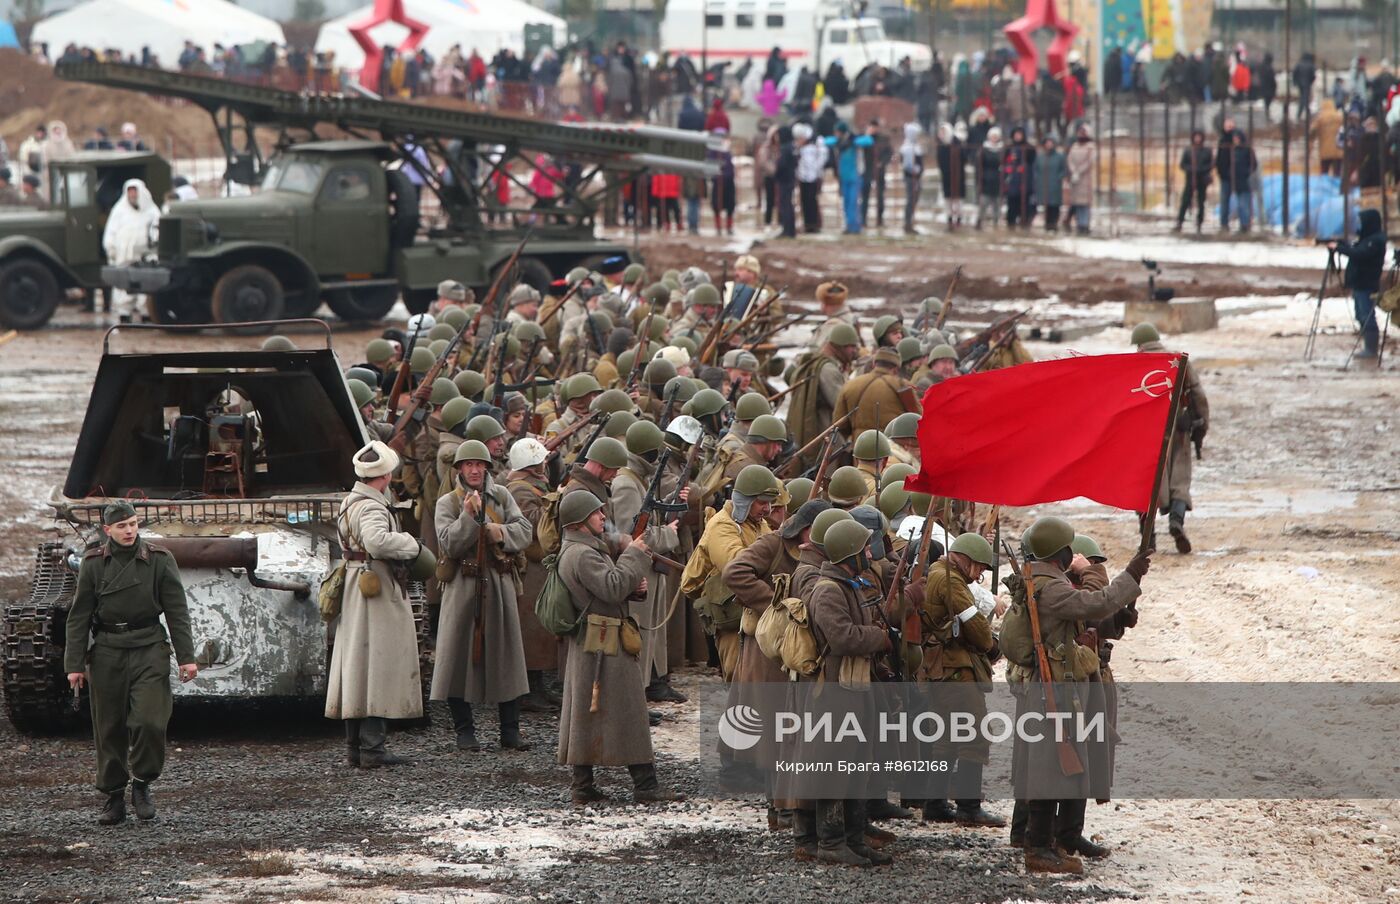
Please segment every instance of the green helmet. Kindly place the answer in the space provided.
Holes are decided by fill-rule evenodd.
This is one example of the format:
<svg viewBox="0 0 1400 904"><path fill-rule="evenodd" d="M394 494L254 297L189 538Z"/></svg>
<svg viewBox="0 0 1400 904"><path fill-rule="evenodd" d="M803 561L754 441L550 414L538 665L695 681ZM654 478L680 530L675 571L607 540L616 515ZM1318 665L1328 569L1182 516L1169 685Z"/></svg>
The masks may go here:
<svg viewBox="0 0 1400 904"><path fill-rule="evenodd" d="M924 352L920 341L917 337L909 336L902 338L896 347L902 364L907 364L923 356Z"/></svg>
<svg viewBox="0 0 1400 904"><path fill-rule="evenodd" d="M410 372L415 375L425 374L433 365L436 358L428 348L421 346L414 347L410 360Z"/></svg>
<svg viewBox="0 0 1400 904"><path fill-rule="evenodd" d="M930 351L929 356L930 362L942 359L951 359L957 362L958 358L956 350L951 346L945 343L937 345Z"/></svg>
<svg viewBox="0 0 1400 904"><path fill-rule="evenodd" d="M934 497L929 494L917 491L910 491L910 497L911 511L915 514L924 515L928 512Z"/></svg>
<svg viewBox="0 0 1400 904"><path fill-rule="evenodd" d="M589 276L589 272L587 268L580 266L572 269L566 274L565 281L571 285L578 283Z"/></svg>
<svg viewBox="0 0 1400 904"><path fill-rule="evenodd" d="M1160 342L1161 338L1158 330L1155 325L1149 322L1143 322L1135 326L1131 334L1131 344L1138 346L1151 342Z"/></svg>
<svg viewBox="0 0 1400 904"><path fill-rule="evenodd" d="M698 419L707 416L717 414L726 407L727 401L723 395L716 390L707 387L695 393L690 402L691 410L690 414Z"/></svg>
<svg viewBox="0 0 1400 904"><path fill-rule="evenodd" d="M603 436L595 440L591 445L586 456L586 461L597 463L606 468L615 469L626 467L627 463L627 456L625 446L615 438Z"/></svg>
<svg viewBox="0 0 1400 904"><path fill-rule="evenodd" d="M861 340L855 328L849 324L842 322L833 327L826 342L834 347L849 346L858 346Z"/></svg>
<svg viewBox="0 0 1400 904"><path fill-rule="evenodd" d="M366 383L359 379L351 378L347 380L347 385L357 408L361 408L373 400L373 391Z"/></svg>
<svg viewBox="0 0 1400 904"><path fill-rule="evenodd" d="M873 535L872 530L852 520L841 521L829 527L824 536L823 543L827 559L834 563L839 563L855 556L864 550Z"/></svg>
<svg viewBox="0 0 1400 904"><path fill-rule="evenodd" d="M663 281L667 280L678 281L679 279L680 271L674 268L663 271L662 278Z"/></svg>
<svg viewBox="0 0 1400 904"><path fill-rule="evenodd" d="M671 362L661 358L656 358L647 363L643 372L643 382L649 385L663 385L677 375L676 367Z"/></svg>
<svg viewBox="0 0 1400 904"><path fill-rule="evenodd" d="M444 430L451 430L466 421L474 402L470 399L459 396L447 401L438 412Z"/></svg>
<svg viewBox="0 0 1400 904"><path fill-rule="evenodd" d="M600 309L591 312L588 316L594 326L590 329L595 329L598 335L605 339L611 332L614 327L614 321L612 315L605 310Z"/></svg>
<svg viewBox="0 0 1400 904"><path fill-rule="evenodd" d="M900 327L902 330L902 320L897 316L888 314L877 318L872 328L872 333L874 338L877 343L894 327Z"/></svg>
<svg viewBox="0 0 1400 904"><path fill-rule="evenodd" d="M505 350L506 360L509 361L519 356L522 347L520 340L511 334L502 334L499 344Z"/></svg>
<svg viewBox="0 0 1400 904"><path fill-rule="evenodd" d="M427 338L430 342L440 340L450 340L457 334L457 330L444 321L436 324L427 332Z"/></svg>
<svg viewBox="0 0 1400 904"><path fill-rule="evenodd" d="M285 336L278 335L274 335L267 338L262 344L262 351L282 352L297 351L295 344Z"/></svg>
<svg viewBox="0 0 1400 904"><path fill-rule="evenodd" d="M694 358L698 352L698 345L696 341L690 337L685 335L681 335L670 338L670 345L684 349Z"/></svg>
<svg viewBox="0 0 1400 904"><path fill-rule="evenodd" d="M663 389L663 398L671 396L674 391L675 402L682 405L692 399L696 392L695 386L689 378L681 376L676 376L667 381Z"/></svg>
<svg viewBox="0 0 1400 904"><path fill-rule="evenodd" d="M903 479L918 472L913 466L900 462L888 466L881 474L878 486L882 488L893 485L903 486Z"/></svg>
<svg viewBox="0 0 1400 904"><path fill-rule="evenodd" d="M669 329L670 323L667 318L659 314L653 314L648 317L643 317L643 322L649 321L648 336L649 340L658 342L662 341Z"/></svg>
<svg viewBox="0 0 1400 904"><path fill-rule="evenodd" d="M778 418L770 414L763 414L754 419L748 431L749 442L765 441L770 442L784 442L787 438L787 429L785 424Z"/></svg>
<svg viewBox="0 0 1400 904"><path fill-rule="evenodd" d="M623 411L610 414L603 430L603 436L622 440L632 425L638 421L635 415L630 411Z"/></svg>
<svg viewBox="0 0 1400 904"><path fill-rule="evenodd" d="M973 561L991 568L994 564L994 554L990 543L982 536L974 532L966 532L955 538L948 551L965 555Z"/></svg>
<svg viewBox="0 0 1400 904"><path fill-rule="evenodd" d="M427 348L432 355L434 359L441 357L448 345L448 340L444 339L437 339L429 342Z"/></svg>
<svg viewBox="0 0 1400 904"><path fill-rule="evenodd" d="M923 347L930 349L941 344L953 344L948 335L938 329L930 328L925 332L922 343Z"/></svg>
<svg viewBox="0 0 1400 904"><path fill-rule="evenodd" d="M444 377L438 377L433 382L430 401L434 406L441 406L451 399L460 397L460 393L453 381Z"/></svg>
<svg viewBox="0 0 1400 904"><path fill-rule="evenodd" d="M437 562L435 554L429 549L420 543L418 552L416 557L409 566L409 579L417 581L426 581L434 576Z"/></svg>
<svg viewBox="0 0 1400 904"><path fill-rule="evenodd" d="M640 455L661 449L664 442L664 434L654 422L642 420L631 424L626 433L626 447L629 452L636 455Z"/></svg>
<svg viewBox="0 0 1400 904"><path fill-rule="evenodd" d="M603 389L594 375L586 372L574 374L566 380L561 391L561 401L565 404L592 393L601 393Z"/></svg>
<svg viewBox="0 0 1400 904"><path fill-rule="evenodd" d="M858 504L865 498L867 491L867 485L864 478L859 470L850 466L844 466L835 470L827 487L827 496L834 505L853 506Z"/></svg>
<svg viewBox="0 0 1400 904"><path fill-rule="evenodd" d="M630 374L633 368L635 362L636 352L636 346L627 349L618 355L616 360L616 364L619 374L625 376Z"/></svg>
<svg viewBox="0 0 1400 904"><path fill-rule="evenodd" d="M345 373L346 379L355 379L359 380L372 388L378 385L380 380L379 376L371 369L363 367L352 367Z"/></svg>
<svg viewBox="0 0 1400 904"><path fill-rule="evenodd" d="M906 509L910 502L910 493L904 489L901 482L888 483L880 492L878 499L878 507L887 519L894 519L898 514Z"/></svg>
<svg viewBox="0 0 1400 904"><path fill-rule="evenodd" d="M1024 533L1022 539L1023 546L1035 559L1044 560L1052 557L1073 543L1075 532L1072 526L1064 519L1052 516L1038 518Z"/></svg>
<svg viewBox="0 0 1400 904"><path fill-rule="evenodd" d="M735 407L735 419L741 421L752 421L761 416L773 414L772 408L766 397L759 392L746 392L738 398Z"/></svg>
<svg viewBox="0 0 1400 904"><path fill-rule="evenodd" d="M785 486L792 500L789 507L794 510L799 508L810 499L813 485L813 481L808 478L799 477L789 480Z"/></svg>
<svg viewBox="0 0 1400 904"><path fill-rule="evenodd" d="M814 520L810 534L810 541L815 544L820 545L824 544L827 531L835 524L847 521L853 521L852 517L846 510L831 508L818 514Z"/></svg>
<svg viewBox="0 0 1400 904"><path fill-rule="evenodd" d="M920 416L913 412L906 412L892 419L886 426L884 432L889 439L912 439L917 437L917 432Z"/></svg>
<svg viewBox="0 0 1400 904"><path fill-rule="evenodd" d="M500 422L490 414L478 414L467 421L466 436L469 440L474 440L482 443L503 435L505 431Z"/></svg>
<svg viewBox="0 0 1400 904"><path fill-rule="evenodd" d="M929 296L922 300L921 305L923 312L935 320L942 312L944 302L936 296Z"/></svg>
<svg viewBox="0 0 1400 904"><path fill-rule="evenodd" d="M585 490L576 490L564 496L559 505L559 521L562 526L568 526L581 523L605 505L592 492Z"/></svg>
<svg viewBox="0 0 1400 904"><path fill-rule="evenodd" d="M853 456L856 460L873 461L888 457L891 452L891 445L889 439L880 431L873 429L867 429L858 436L854 445Z"/></svg>
<svg viewBox="0 0 1400 904"><path fill-rule="evenodd" d="M535 321L521 321L512 327L511 335L524 347L535 342L545 340L546 336L545 330Z"/></svg>
<svg viewBox="0 0 1400 904"><path fill-rule="evenodd" d="M635 404L625 391L618 389L608 389L593 399L589 409L593 411L618 412L630 412L635 410Z"/></svg>
<svg viewBox="0 0 1400 904"><path fill-rule="evenodd" d="M623 272L622 283L629 284L645 279L646 273L645 267L639 263L632 263L627 266Z"/></svg>
<svg viewBox="0 0 1400 904"><path fill-rule="evenodd" d="M1102 562L1107 558L1103 553L1094 538L1089 535L1078 533L1071 544L1072 551L1092 561Z"/></svg>
<svg viewBox="0 0 1400 904"><path fill-rule="evenodd" d="M394 349L392 344L388 339L376 338L367 343L365 357L367 362L372 364L379 365L388 361L394 356Z"/></svg>
<svg viewBox="0 0 1400 904"><path fill-rule="evenodd" d="M653 307L663 307L669 302L671 289L660 281L647 287L642 294L646 301Z"/></svg>
<svg viewBox="0 0 1400 904"><path fill-rule="evenodd" d="M471 318L462 307L453 306L445 309L440 316L438 325L446 325L452 328L454 333L459 331L469 323Z"/></svg>
<svg viewBox="0 0 1400 904"><path fill-rule="evenodd" d="M473 438L466 440L459 445L453 457L453 464L457 465L465 461L478 461L490 465L493 461L488 449L482 441Z"/></svg>
<svg viewBox="0 0 1400 904"><path fill-rule="evenodd" d="M700 306L717 307L722 303L721 295L717 287L709 283L701 283L690 290L686 297L685 304L687 308Z"/></svg>
<svg viewBox="0 0 1400 904"><path fill-rule="evenodd" d="M777 497L780 484L769 468L755 464L744 467L735 478L734 492L750 497Z"/></svg>
<svg viewBox="0 0 1400 904"><path fill-rule="evenodd" d="M458 373L452 380L463 398L477 398L486 386L486 379L481 373L470 370L465 370Z"/></svg>

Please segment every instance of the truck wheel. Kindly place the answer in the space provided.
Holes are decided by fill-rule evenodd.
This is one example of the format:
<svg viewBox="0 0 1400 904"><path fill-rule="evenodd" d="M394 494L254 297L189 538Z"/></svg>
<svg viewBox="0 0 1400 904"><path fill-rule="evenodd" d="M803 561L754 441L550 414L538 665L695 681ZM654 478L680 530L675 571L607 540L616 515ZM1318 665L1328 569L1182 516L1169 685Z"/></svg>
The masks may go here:
<svg viewBox="0 0 1400 904"><path fill-rule="evenodd" d="M326 302L333 312L343 320L350 322L378 321L386 315L398 299L399 291L398 286L368 286L354 289L338 289L327 292L325 296Z"/></svg>
<svg viewBox="0 0 1400 904"><path fill-rule="evenodd" d="M235 267L224 273L215 283L211 298L211 310L214 322L222 324L236 324L257 321L274 321L282 318L285 310L285 300L282 285L274 274L262 266L250 264Z"/></svg>
<svg viewBox="0 0 1400 904"><path fill-rule="evenodd" d="M432 303L438 297L435 289L428 290L405 290L403 296L405 305L410 315L425 313L429 310Z"/></svg>
<svg viewBox="0 0 1400 904"><path fill-rule="evenodd" d="M530 285L543 295L547 293L553 278L548 266L537 258L527 257L521 257L517 262L514 278L506 281L502 291L508 292L514 284L522 282Z"/></svg>
<svg viewBox="0 0 1400 904"><path fill-rule="evenodd" d="M19 258L0 266L0 325L19 330L37 329L47 323L52 316L61 298L61 292L55 275L47 265L35 259Z"/></svg>
<svg viewBox="0 0 1400 904"><path fill-rule="evenodd" d="M213 320L208 301L204 299L199 299L184 293L172 291L149 294L146 301L147 313L152 322L163 324L179 324L186 325L211 323Z"/></svg>

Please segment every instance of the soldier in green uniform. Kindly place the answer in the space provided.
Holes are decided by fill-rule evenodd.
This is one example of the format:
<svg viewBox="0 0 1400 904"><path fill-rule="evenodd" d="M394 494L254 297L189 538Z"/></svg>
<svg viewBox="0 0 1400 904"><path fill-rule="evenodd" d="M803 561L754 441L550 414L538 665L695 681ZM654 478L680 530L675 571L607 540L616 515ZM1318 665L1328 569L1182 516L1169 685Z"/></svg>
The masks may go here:
<svg viewBox="0 0 1400 904"><path fill-rule="evenodd" d="M166 731L171 712L170 658L173 644L181 681L192 681L198 674L184 590L174 556L167 550L139 537L139 519L131 503L121 502L105 506L102 519L105 541L85 551L79 573L76 597L67 621L65 667L70 685L76 690L90 680L91 713L97 757L97 789L108 796L98 821L107 826L125 821L125 788L130 779L132 804L138 818L149 821L156 813L148 785L160 776L165 760ZM163 613L169 637L159 622Z"/></svg>

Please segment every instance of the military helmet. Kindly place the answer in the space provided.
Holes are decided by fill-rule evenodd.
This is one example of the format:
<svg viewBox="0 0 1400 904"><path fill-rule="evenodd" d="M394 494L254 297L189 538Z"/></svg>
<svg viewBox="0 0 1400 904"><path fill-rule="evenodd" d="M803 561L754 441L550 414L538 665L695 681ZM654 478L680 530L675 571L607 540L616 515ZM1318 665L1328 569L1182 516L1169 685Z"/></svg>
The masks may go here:
<svg viewBox="0 0 1400 904"><path fill-rule="evenodd" d="M453 464L457 465L465 461L478 461L490 465L493 460L484 442L474 438L463 441L458 447L453 458Z"/></svg>
<svg viewBox="0 0 1400 904"><path fill-rule="evenodd" d="M865 503L850 510L850 514L856 522L871 531L870 541L873 557L877 559L883 559L886 553L885 544L885 535L889 528L888 521L880 510L872 504Z"/></svg>
<svg viewBox="0 0 1400 904"><path fill-rule="evenodd" d="M951 333L945 335L945 332L935 328L930 328L925 332L921 343L922 347L929 349L941 344L953 344Z"/></svg>
<svg viewBox="0 0 1400 904"><path fill-rule="evenodd" d="M417 555L414 560L410 563L408 571L410 580L425 581L433 577L436 569L436 557L432 550L427 548L420 543Z"/></svg>
<svg viewBox="0 0 1400 904"><path fill-rule="evenodd" d="M835 347L848 346L858 346L861 340L855 328L849 324L843 322L835 325L828 336L827 343Z"/></svg>
<svg viewBox="0 0 1400 904"><path fill-rule="evenodd" d="M905 478L917 473L916 469L912 466L898 461L884 469L880 476L879 485L881 489L893 485L898 485L902 487Z"/></svg>
<svg viewBox="0 0 1400 904"><path fill-rule="evenodd" d="M951 359L957 362L958 358L956 350L951 346L945 343L936 346L929 352L929 360L932 361L943 359Z"/></svg>
<svg viewBox="0 0 1400 904"><path fill-rule="evenodd" d="M639 419L630 411L620 411L609 414L603 430L603 436L621 440L625 437L627 431Z"/></svg>
<svg viewBox="0 0 1400 904"><path fill-rule="evenodd" d="M787 438L787 427L779 418L769 414L763 414L754 419L748 431L749 442L765 441L772 442L784 442Z"/></svg>
<svg viewBox="0 0 1400 904"><path fill-rule="evenodd" d="M620 389L608 389L593 399L590 405L590 410L594 411L617 412L629 412L634 410L636 406L630 396L624 391Z"/></svg>
<svg viewBox="0 0 1400 904"><path fill-rule="evenodd" d="M662 275L662 280L679 280L680 270L672 268L664 271Z"/></svg>
<svg viewBox="0 0 1400 904"><path fill-rule="evenodd" d="M855 442L853 450L853 456L856 460L867 461L873 461L888 457L891 452L891 445L889 439L880 431L873 429L867 429L858 436Z"/></svg>
<svg viewBox="0 0 1400 904"><path fill-rule="evenodd" d="M367 343L365 357L367 362L378 365L388 361L394 356L394 349L392 344L389 340L382 338L376 338Z"/></svg>
<svg viewBox="0 0 1400 904"><path fill-rule="evenodd" d="M1161 338L1158 330L1155 325L1149 322L1143 322L1135 326L1131 334L1131 344L1138 346L1151 342L1160 342Z"/></svg>
<svg viewBox="0 0 1400 904"><path fill-rule="evenodd" d="M438 412L444 430L451 430L466 421L474 404L470 399L460 396L447 401Z"/></svg>
<svg viewBox="0 0 1400 904"><path fill-rule="evenodd" d="M499 347L504 350L507 362L519 356L522 346L520 340L510 333L506 333L501 335L498 341Z"/></svg>
<svg viewBox="0 0 1400 904"><path fill-rule="evenodd" d="M663 388L663 397L670 397L674 393L673 397L676 403L683 404L691 399L697 391L689 378L682 376L676 376L667 381Z"/></svg>
<svg viewBox="0 0 1400 904"><path fill-rule="evenodd" d="M685 349L693 358L698 352L698 345L694 339L686 335L679 335L671 338L670 342L672 346Z"/></svg>
<svg viewBox="0 0 1400 904"><path fill-rule="evenodd" d="M852 519L831 525L824 535L823 544L827 559L834 563L840 563L861 553L870 542L874 531Z"/></svg>
<svg viewBox="0 0 1400 904"><path fill-rule="evenodd" d="M902 364L908 364L924 355L923 346L918 337L906 336L900 340L896 347Z"/></svg>
<svg viewBox="0 0 1400 904"><path fill-rule="evenodd" d="M688 415L681 415L672 419L666 428L666 432L677 437L690 446L700 440L703 434L703 429L701 425L695 418Z"/></svg>
<svg viewBox="0 0 1400 904"><path fill-rule="evenodd" d="M800 507L810 499L813 486L813 482L810 478L801 477L791 479L786 483L786 487L792 500L791 507Z"/></svg>
<svg viewBox="0 0 1400 904"><path fill-rule="evenodd" d="M935 319L942 313L943 301L936 296L930 296L923 299L921 303L921 307L924 313Z"/></svg>
<svg viewBox="0 0 1400 904"><path fill-rule="evenodd" d="M889 439L909 439L916 438L920 416L913 412L905 412L892 419L886 426L884 432Z"/></svg>
<svg viewBox="0 0 1400 904"><path fill-rule="evenodd" d="M433 365L436 358L427 347L417 346L414 349L410 359L410 371L415 375L425 374Z"/></svg>
<svg viewBox="0 0 1400 904"><path fill-rule="evenodd" d="M410 336L424 337L431 328L436 325L436 319L433 315L425 313L411 315L406 322L405 331Z"/></svg>
<svg viewBox="0 0 1400 904"><path fill-rule="evenodd" d="M664 435L659 426L650 421L640 420L629 426L625 436L626 449L632 454L639 455L659 450L664 442Z"/></svg>
<svg viewBox="0 0 1400 904"><path fill-rule="evenodd" d="M274 335L268 337L262 344L261 348L263 351L282 352L297 351L295 344L285 336L278 335Z"/></svg>
<svg viewBox="0 0 1400 904"><path fill-rule="evenodd" d="M669 329L670 321L665 317L658 313L643 317L643 323L649 323L648 330L648 340L658 342L662 341Z"/></svg>
<svg viewBox="0 0 1400 904"><path fill-rule="evenodd" d="M1088 560L1101 562L1107 559L1094 538L1087 534L1077 533L1071 544L1071 548L1074 553L1084 556Z"/></svg>
<svg viewBox="0 0 1400 904"><path fill-rule="evenodd" d="M619 469L627 465L626 449L620 441L611 437L601 436L590 445L585 461L597 463L606 468Z"/></svg>
<svg viewBox="0 0 1400 904"><path fill-rule="evenodd" d="M548 458L550 454L547 448L538 440L531 437L524 437L512 445L508 457L509 466L513 470L520 470L544 463Z"/></svg>
<svg viewBox="0 0 1400 904"><path fill-rule="evenodd" d="M645 267L639 263L631 263L624 269L621 282L625 284L629 284L644 279L646 275Z"/></svg>
<svg viewBox="0 0 1400 904"><path fill-rule="evenodd" d="M653 307L662 307L669 303L671 289L661 282L656 282L646 288L642 294L644 299Z"/></svg>
<svg viewBox="0 0 1400 904"><path fill-rule="evenodd" d="M561 392L561 400L566 404L574 400L585 396L591 393L601 393L603 389L594 375L590 373L585 372L575 374L567 379Z"/></svg>
<svg viewBox="0 0 1400 904"><path fill-rule="evenodd" d="M434 380L431 391L430 402L435 406L441 406L451 399L460 397L460 393L453 381L444 377L439 377Z"/></svg>
<svg viewBox="0 0 1400 904"><path fill-rule="evenodd" d="M569 270L565 277L565 281L571 285L575 284L589 277L589 272L587 268L579 266Z"/></svg>
<svg viewBox="0 0 1400 904"><path fill-rule="evenodd" d="M441 322L434 325L427 333L427 338L430 342L438 340L450 340L457 334L457 330L453 329L451 325L445 322Z"/></svg>
<svg viewBox="0 0 1400 904"><path fill-rule="evenodd" d="M864 478L859 470L850 466L844 466L835 470L827 487L827 496L833 504L850 507L858 504L866 497L867 485Z"/></svg>
<svg viewBox="0 0 1400 904"><path fill-rule="evenodd" d="M901 512L906 510L910 502L910 493L904 489L901 482L887 483L880 492L878 498L878 506L881 512L889 519L893 519Z"/></svg>
<svg viewBox="0 0 1400 904"><path fill-rule="evenodd" d="M690 290L685 299L685 306L689 308L702 306L717 307L723 302L719 291L712 283L701 283Z"/></svg>
<svg viewBox="0 0 1400 904"><path fill-rule="evenodd" d="M429 342L427 348L435 360L442 356L448 345L449 340L445 339L437 339Z"/></svg>
<svg viewBox="0 0 1400 904"><path fill-rule="evenodd" d="M442 311L439 323L439 325L445 324L453 329L454 333L459 331L470 323L471 317L464 308L453 306Z"/></svg>
<svg viewBox="0 0 1400 904"><path fill-rule="evenodd" d="M701 418L719 413L726 407L727 401L723 395L714 389L708 387L695 393L689 403L691 410L691 415L697 418Z"/></svg>
<svg viewBox="0 0 1400 904"><path fill-rule="evenodd" d="M616 366L620 375L628 375L632 370L635 363L636 347L631 347L619 354L616 359Z"/></svg>
<svg viewBox="0 0 1400 904"><path fill-rule="evenodd" d="M592 312L587 316L593 325L590 331L595 330L601 336L606 337L612 330L614 326L614 321L613 316L606 310L600 309Z"/></svg>
<svg viewBox="0 0 1400 904"><path fill-rule="evenodd" d="M1044 560L1052 557L1073 543L1075 532L1072 526L1064 519L1053 516L1047 516L1037 519L1024 533L1022 539L1023 546L1034 559Z"/></svg>
<svg viewBox="0 0 1400 904"><path fill-rule="evenodd" d="M454 377L453 381L461 395L466 398L476 398L486 386L486 379L481 373L470 370L463 370Z"/></svg>
<svg viewBox="0 0 1400 904"><path fill-rule="evenodd" d="M513 288L507 297L507 304L513 308L522 304L541 302L541 293L529 283L520 283Z"/></svg>
<svg viewBox="0 0 1400 904"><path fill-rule="evenodd" d="M592 492L585 490L576 490L564 496L559 505L559 520L561 525L566 527L584 522L591 515L603 507L603 503Z"/></svg>
<svg viewBox="0 0 1400 904"><path fill-rule="evenodd" d="M743 468L736 477L734 487L734 492L749 497L766 497L770 499L775 498L779 495L779 483L771 470L764 466L753 464Z"/></svg>
<svg viewBox="0 0 1400 904"><path fill-rule="evenodd" d="M469 440L475 440L483 443L500 436L504 435L505 431L500 422L490 414L478 414L467 421L466 436Z"/></svg>
<svg viewBox="0 0 1400 904"><path fill-rule="evenodd" d="M973 561L991 568L994 564L994 554L990 543L982 536L974 532L966 532L955 538L948 551L965 555Z"/></svg>
<svg viewBox="0 0 1400 904"><path fill-rule="evenodd" d="M536 322L532 321L520 321L513 326L511 334L522 344L543 341L546 337L545 329Z"/></svg>
<svg viewBox="0 0 1400 904"><path fill-rule="evenodd" d="M771 415L773 412L770 404L765 396L757 392L746 392L740 396L735 405L735 419L739 421L751 421L763 415Z"/></svg>
<svg viewBox="0 0 1400 904"><path fill-rule="evenodd" d="M356 408L361 408L372 401L373 397L373 391L366 383L359 379L351 378L346 381L355 404Z"/></svg>
<svg viewBox="0 0 1400 904"><path fill-rule="evenodd" d="M893 327L899 327L902 331L902 320L897 316L888 314L877 318L872 328L872 334L877 344Z"/></svg>
<svg viewBox="0 0 1400 904"><path fill-rule="evenodd" d="M824 544L826 534L830 527L841 522L854 520L847 511L836 508L830 508L818 514L814 520L810 535L811 542L820 545Z"/></svg>
<svg viewBox="0 0 1400 904"><path fill-rule="evenodd" d="M352 367L344 373L347 379L356 379L373 388L379 385L380 379L378 375L371 369L363 367Z"/></svg>
<svg viewBox="0 0 1400 904"><path fill-rule="evenodd" d="M649 385L663 385L671 379L677 376L676 366L663 358L656 358L647 363L643 372L643 382Z"/></svg>

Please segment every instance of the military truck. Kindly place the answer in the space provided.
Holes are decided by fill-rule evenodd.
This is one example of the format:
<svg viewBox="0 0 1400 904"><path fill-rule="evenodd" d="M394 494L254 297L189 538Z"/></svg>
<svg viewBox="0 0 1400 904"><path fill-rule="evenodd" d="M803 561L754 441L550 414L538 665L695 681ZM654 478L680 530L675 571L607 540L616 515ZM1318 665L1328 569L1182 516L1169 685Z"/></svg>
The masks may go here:
<svg viewBox="0 0 1400 904"><path fill-rule="evenodd" d="M188 327L147 325L114 327L104 339L103 354L66 480L49 498L57 520L73 537L38 546L28 600L7 605L0 621L0 680L9 717L16 728L29 733L61 732L80 718L63 671L66 617L73 601L82 550L101 539L101 507L116 498L132 502L142 520L142 533L170 549L179 563L189 602L199 677L188 684L172 683L177 697L230 700L315 699L324 695L331 643L314 595L324 574L341 555L335 521L339 503L355 481L351 457L369 440L322 321L303 321L319 331L298 336L298 351L237 350L188 351L180 339ZM410 595L419 618L425 682L428 676L423 587L413 584Z"/></svg>
<svg viewBox="0 0 1400 904"><path fill-rule="evenodd" d="M709 175L715 171L707 135L670 129L552 123L506 115L340 95L304 94L189 74L117 64L61 62L55 71L62 78L186 99L210 112L224 147L227 179L259 186L251 196L172 203L159 228L158 263L103 268L102 279L115 287L152 296L151 313L162 322L225 324L309 315L324 301L341 319L372 322L385 314L401 296L412 313L426 309L439 282L449 277L479 288L488 285L528 228L533 235L515 276L543 290L554 276L612 255L631 256L626 245L595 238L596 215L605 195L655 169ZM542 189L527 177L545 154L563 173ZM278 130L277 153L265 160L256 133L259 128ZM500 204L494 186L503 178L526 203Z"/></svg>
<svg viewBox="0 0 1400 904"><path fill-rule="evenodd" d="M171 168L167 162L151 152L85 151L49 164L49 209L0 209L0 327L32 330L46 323L71 290L81 290L89 297L105 288L100 272L106 262L102 239L108 213L121 198L123 184L130 179L142 179L156 199L161 199L171 188Z"/></svg>

